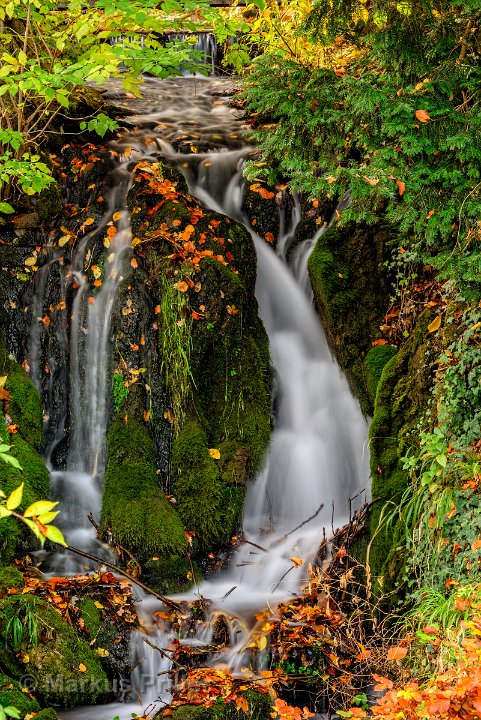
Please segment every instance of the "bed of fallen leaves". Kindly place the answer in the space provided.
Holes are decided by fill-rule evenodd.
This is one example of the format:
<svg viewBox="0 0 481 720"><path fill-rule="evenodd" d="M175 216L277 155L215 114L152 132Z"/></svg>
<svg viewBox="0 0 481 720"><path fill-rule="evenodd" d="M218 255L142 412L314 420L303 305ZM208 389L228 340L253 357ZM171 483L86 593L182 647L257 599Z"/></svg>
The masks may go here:
<svg viewBox="0 0 481 720"><path fill-rule="evenodd" d="M413 280L395 296L394 300L385 317L384 323L379 327L383 338L373 342L373 345L385 344L400 345L414 329L421 310L425 308L431 308L440 317L444 311L448 302L443 284L436 280L433 268L425 265L422 275Z"/></svg>
<svg viewBox="0 0 481 720"><path fill-rule="evenodd" d="M465 636L452 641L453 650L458 656L461 650L461 659L450 664L445 670L438 673L422 684L413 680L395 684L391 679L374 674L375 684L374 690L383 694L376 704L368 710L353 706L348 711L339 713L345 718L371 718L371 720L422 720L426 719L439 720L473 720L481 718L481 616L475 616L472 620L460 623L460 634Z"/></svg>
<svg viewBox="0 0 481 720"><path fill-rule="evenodd" d="M60 613L63 619L75 628L86 639L90 639L90 632L81 614L79 603L80 599L91 598L100 613L100 619L114 623L119 629L138 625L138 619L130 583L127 579L119 579L109 572L96 572L91 574L76 575L71 577L54 577L46 580L25 575L23 588L9 588L7 595L34 595L44 600Z"/></svg>

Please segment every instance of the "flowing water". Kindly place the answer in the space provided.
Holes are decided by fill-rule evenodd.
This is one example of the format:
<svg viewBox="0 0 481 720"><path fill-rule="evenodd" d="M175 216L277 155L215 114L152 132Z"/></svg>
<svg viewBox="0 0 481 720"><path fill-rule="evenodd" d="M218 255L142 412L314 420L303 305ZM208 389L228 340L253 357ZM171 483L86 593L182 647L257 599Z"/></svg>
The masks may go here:
<svg viewBox="0 0 481 720"><path fill-rule="evenodd" d="M367 486L367 423L327 345L325 334L312 306L312 295L307 272L307 260L318 236L298 244L295 230L301 216L298 203L281 213L281 230L276 252L254 233L244 213L242 166L253 150L242 138L244 126L228 102L233 89L227 80L187 78L145 81L143 102L125 100L120 87L113 83L107 92L111 99L131 112L128 129L115 149L130 149L140 157L159 155L183 171L191 192L208 207L246 224L254 240L258 256L257 295L260 315L268 333L275 378L275 425L264 468L248 490L244 514L244 533L258 548L245 543L235 555L228 570L203 582L198 592L212 601L213 619L221 613L230 618L231 648L213 662L227 662L236 669L246 662L244 647L257 612L297 593L304 576L306 563L314 557L324 534L348 520L351 499ZM108 275L94 305L89 303L88 283L82 272L85 256L96 237L88 234L79 245L66 283L75 283L74 317L70 339L70 387L71 429L66 470L52 473L57 498L61 499L66 535L73 543L88 547L95 541L86 516L100 507L105 451L107 380L110 370L112 308L130 244L130 230L125 201L131 180L127 162L120 164L104 227L115 211L122 213L115 244L108 252ZM133 643L137 666L132 677L134 693L144 707L161 696L168 700L167 659L146 645L139 633ZM96 720L130 717L141 706L127 705L77 709L62 717ZM164 649L170 642L170 629L153 630L152 641ZM147 624L156 604L144 598L141 610ZM208 624L194 641L208 643L213 628ZM36 374L40 372L35 347L29 361ZM73 572L61 555L55 570ZM305 559L304 567L294 567L292 556Z"/></svg>

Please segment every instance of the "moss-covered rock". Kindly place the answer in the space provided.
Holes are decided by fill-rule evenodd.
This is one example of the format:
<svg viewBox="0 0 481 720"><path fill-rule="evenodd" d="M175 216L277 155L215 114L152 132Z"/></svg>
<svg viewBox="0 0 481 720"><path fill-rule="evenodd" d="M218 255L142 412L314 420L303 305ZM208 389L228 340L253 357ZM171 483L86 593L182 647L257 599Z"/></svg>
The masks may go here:
<svg viewBox="0 0 481 720"><path fill-rule="evenodd" d="M387 310L389 294L389 284L383 266L386 255L386 249L393 232L380 225L372 226L350 223L345 226L334 225L320 236L307 264L314 293L315 303L323 319L329 341L334 349L340 365L345 372L365 413L371 414L373 405L368 386L363 360L373 341L380 336L379 328Z"/></svg>
<svg viewBox="0 0 481 720"><path fill-rule="evenodd" d="M7 463L1 463L0 487L7 496L23 482L25 485L21 507L23 509L36 500L48 497L50 492L50 477L45 463L37 451L41 447L42 437L42 412L39 397L36 389L25 370L7 355L4 340L0 338L0 375L6 376L5 389L10 394L10 398L5 400L7 412L13 423L18 426L16 434L10 434L5 425L0 425L0 442L11 446L11 453L19 461L22 471ZM22 538L29 537L25 527L13 519L3 519L0 525L0 562L7 564L12 559Z"/></svg>
<svg viewBox="0 0 481 720"><path fill-rule="evenodd" d="M54 709L52 708L45 708L39 712L35 715L36 720L58 720L58 716Z"/></svg>
<svg viewBox="0 0 481 720"><path fill-rule="evenodd" d="M118 419L111 425L107 437L107 464L101 516L102 527L111 529L116 542L127 548L145 565L154 557L160 559L149 565L142 579L166 591L176 590L185 582L185 578L190 569L183 526L178 514L159 487L154 446L146 426L129 415L128 420ZM162 565L162 573L155 572Z"/></svg>
<svg viewBox="0 0 481 720"><path fill-rule="evenodd" d="M378 385L384 368L387 363L397 352L397 347L390 345L382 345L382 344L371 348L367 353L364 362L364 368L367 388L372 406L374 406Z"/></svg>
<svg viewBox="0 0 481 720"><path fill-rule="evenodd" d="M38 392L29 376L23 367L9 357L5 344L5 340L0 335L0 375L6 377L4 388L10 395L7 405L8 414L14 423L18 425L20 433L27 443L37 450L41 447L42 441L43 423L42 410Z"/></svg>
<svg viewBox="0 0 481 720"><path fill-rule="evenodd" d="M28 632L24 632L20 648L14 649L10 643L0 653L0 663L11 676L19 678L26 675L32 676L35 680L35 692L47 702L67 707L84 704L92 704L103 697L108 696L110 688L107 676L103 669L98 655L87 642L78 636L74 629L63 620L60 614L44 601L29 595L6 597L0 600L0 622L4 630L10 618L16 616L22 619L26 603L34 613L39 640L37 645L32 643Z"/></svg>
<svg viewBox="0 0 481 720"><path fill-rule="evenodd" d="M433 366L435 355L432 336L428 331L428 326L433 316L429 309L422 313L410 338L387 363L382 372L376 395L374 414L370 429L371 468L373 505L369 522L369 534L370 540L367 560L373 577L377 579L378 591L388 593L394 590L402 573L404 548L400 540L401 527L392 526L380 528L380 521L399 501L408 484L408 476L401 463L401 459L406 453L409 447L418 443L420 422L432 406Z"/></svg>
<svg viewBox="0 0 481 720"><path fill-rule="evenodd" d="M8 566L6 567L0 568L0 596L6 594L10 588L19 589L24 586L24 579L22 574L15 566Z"/></svg>
<svg viewBox="0 0 481 720"><path fill-rule="evenodd" d="M227 703L220 701L209 707L201 705L186 705L174 708L172 715L173 720L267 720L271 717L272 707L272 701L269 695L255 690L247 690L239 694L246 699L248 704L248 710L245 712L237 708L235 702ZM154 718L154 720L161 720L163 716L161 710Z"/></svg>
<svg viewBox="0 0 481 720"><path fill-rule="evenodd" d="M14 680L6 675L0 673L0 706L7 707L11 706L16 708L19 712L21 720L27 715L31 713L36 713L40 711L40 706L37 700L27 692L23 691L22 686L18 681Z"/></svg>

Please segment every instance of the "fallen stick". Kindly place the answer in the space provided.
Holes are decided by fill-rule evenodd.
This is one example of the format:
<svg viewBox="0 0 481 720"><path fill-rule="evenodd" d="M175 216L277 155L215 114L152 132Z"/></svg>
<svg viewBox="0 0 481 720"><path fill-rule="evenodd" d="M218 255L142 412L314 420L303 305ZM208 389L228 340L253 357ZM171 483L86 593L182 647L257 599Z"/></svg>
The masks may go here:
<svg viewBox="0 0 481 720"><path fill-rule="evenodd" d="M75 554L98 563L106 566L130 580L133 583L151 595L159 600L164 604L176 610L180 611L181 607L172 600L156 592L143 583L139 580L135 578L127 572L123 570L111 563L96 556L69 545L67 545L66 549Z"/></svg>

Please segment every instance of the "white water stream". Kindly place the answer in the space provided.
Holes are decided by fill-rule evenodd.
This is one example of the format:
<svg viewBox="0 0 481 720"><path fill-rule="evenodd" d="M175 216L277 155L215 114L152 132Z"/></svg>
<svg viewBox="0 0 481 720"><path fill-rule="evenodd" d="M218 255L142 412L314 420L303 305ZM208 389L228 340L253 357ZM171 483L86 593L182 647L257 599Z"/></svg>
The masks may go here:
<svg viewBox="0 0 481 720"><path fill-rule="evenodd" d="M348 520L350 500L367 486L367 423L327 345L325 334L312 307L312 292L308 281L307 260L316 238L296 246L295 228L299 218L299 207L295 205L290 222L282 222L276 252L251 230L258 256L257 296L259 311L269 337L271 357L276 379L276 419L265 467L248 490L244 514L245 537L265 550L244 544L234 557L229 570L202 583L199 593L212 601L212 611L231 617L232 648L215 660L239 668L246 662L244 646L256 612L296 593L304 578L306 564L313 559L324 534ZM242 141L242 124L227 101L228 81L216 79L198 81L192 79L157 81L146 81L142 112L128 119L134 129L126 133L120 147L133 148L142 156L152 155L152 138L157 152L184 172L191 190L206 206L248 224L242 210L243 188L241 165L252 150ZM94 305L88 305L88 288L82 270L89 235L78 251L78 265L72 274L78 286L71 340L71 406L74 411L67 472L52 473L59 497L66 510L67 535L74 545L89 525L83 524L87 512L98 513L105 449L107 379L111 347L110 326L112 307L130 242L129 219L123 214L109 262L111 272ZM159 697L169 698L167 677L168 661L145 644L140 633L134 639L134 653L139 663L131 681L141 705L116 705L77 709L62 716L86 720L113 720L115 715L126 719ZM128 173L121 166L116 197L111 198L110 214L124 206L129 184ZM198 145L197 153L183 154L173 148L187 138ZM162 647L169 645L171 630L154 631L153 642ZM141 610L146 622L158 605L144 598ZM109 92L123 107L129 105L114 85ZM293 567L292 556L303 558L303 567ZM200 641L209 640L209 628L205 629ZM92 541L91 530L84 543Z"/></svg>

